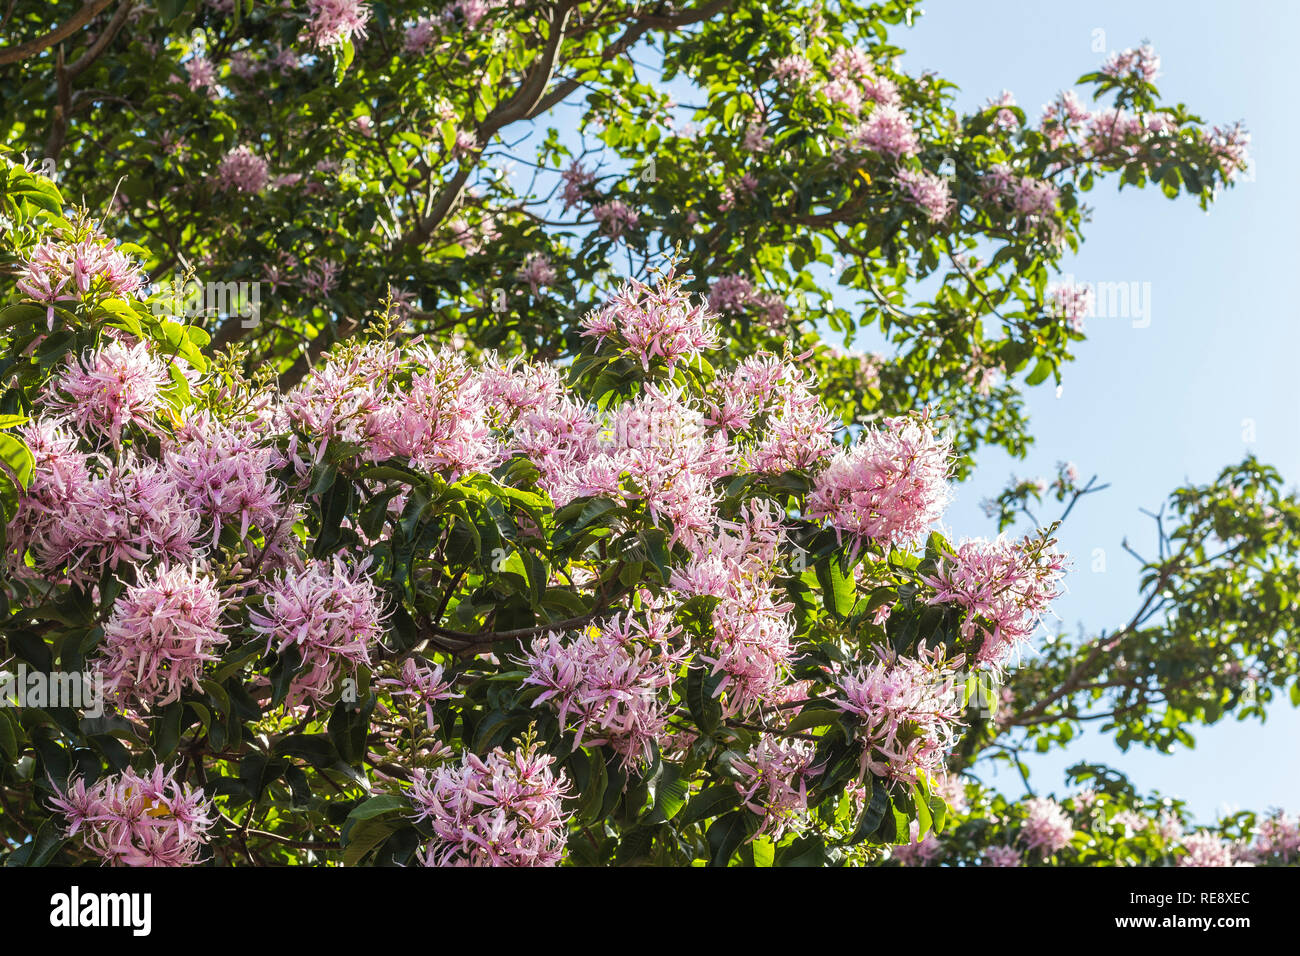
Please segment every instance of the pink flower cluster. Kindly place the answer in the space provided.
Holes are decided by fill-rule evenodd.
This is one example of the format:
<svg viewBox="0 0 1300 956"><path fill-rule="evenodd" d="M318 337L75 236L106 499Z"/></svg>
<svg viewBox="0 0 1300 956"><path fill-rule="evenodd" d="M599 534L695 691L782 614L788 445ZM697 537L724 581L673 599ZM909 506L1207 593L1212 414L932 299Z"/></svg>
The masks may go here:
<svg viewBox="0 0 1300 956"><path fill-rule="evenodd" d="M603 232L611 237L616 239L620 237L627 231L635 228L639 221L639 214L621 200L616 199L596 205L592 209L592 214L599 223Z"/></svg>
<svg viewBox="0 0 1300 956"><path fill-rule="evenodd" d="M1294 864L1300 856L1300 821L1282 812L1278 812L1264 819L1256 826L1253 844L1238 847L1233 856L1244 862Z"/></svg>
<svg viewBox="0 0 1300 956"><path fill-rule="evenodd" d="M1248 149L1251 137L1239 123L1227 128L1215 126L1206 138L1219 166L1222 176L1229 182L1236 178L1237 174L1249 168L1249 154Z"/></svg>
<svg viewBox="0 0 1300 956"><path fill-rule="evenodd" d="M137 262L118 249L105 237L96 233L75 243L46 238L20 263L17 284L19 291L38 302L47 305L48 328L54 330L54 308L57 302L76 302L88 296L136 297L144 284L144 277Z"/></svg>
<svg viewBox="0 0 1300 956"><path fill-rule="evenodd" d="M935 575L923 580L936 590L929 603L954 603L968 611L960 631L966 640L979 640L979 646L973 650L974 661L996 667L1002 666L1016 649L1028 643L1051 603L1059 596L1066 558L1051 543L1027 537L1020 541L974 539L961 542L954 557L943 561Z"/></svg>
<svg viewBox="0 0 1300 956"><path fill-rule="evenodd" d="M152 420L164 405L162 393L170 382L167 368L144 342L128 345L118 341L112 341L78 361L70 358L62 373L54 380L47 400L51 407L66 412L83 435L101 434L108 437L115 448L120 447L123 429L133 424L152 431Z"/></svg>
<svg viewBox="0 0 1300 956"><path fill-rule="evenodd" d="M766 352L742 360L730 373L719 375L714 384L716 393L708 421L731 432L755 431L758 439L743 449L743 456L752 471L770 473L811 469L830 453L837 420L826 411L813 388L814 384L803 368L780 360Z"/></svg>
<svg viewBox="0 0 1300 956"><path fill-rule="evenodd" d="M580 205L586 201L595 182L595 174L588 171L579 162L575 161L560 175L564 184L562 195L564 206L566 210Z"/></svg>
<svg viewBox="0 0 1300 956"><path fill-rule="evenodd" d="M767 325L775 327L785 319L786 304L777 293L758 293L749 279L742 275L722 275L711 284L708 297L709 307L717 313L743 314L751 305L764 311Z"/></svg>
<svg viewBox="0 0 1300 956"><path fill-rule="evenodd" d="M836 453L827 467L817 475L808 502L808 517L824 519L841 535L849 534L856 549L866 538L883 545L906 545L919 540L942 513L950 497L948 477L951 441L935 435L926 419L902 417L887 420L883 429L865 429L853 445Z"/></svg>
<svg viewBox="0 0 1300 956"><path fill-rule="evenodd" d="M1083 320L1093 309L1095 300L1093 288L1090 284L1077 285L1073 283L1063 283L1049 290L1049 309L1052 313L1065 319L1072 330L1080 333L1083 329Z"/></svg>
<svg viewBox="0 0 1300 956"><path fill-rule="evenodd" d="M939 222L947 215L953 205L947 180L939 176L926 172L918 172L908 169L900 169L896 175L896 179L905 197L922 211L930 222Z"/></svg>
<svg viewBox="0 0 1300 956"><path fill-rule="evenodd" d="M732 766L747 779L734 783L746 806L754 813L762 817L762 823L755 836L766 834L777 840L789 832L799 832L807 813L807 788L809 781L819 773L820 768L814 768L815 750L811 741L778 737L764 733L757 743L751 746L743 759L733 761Z"/></svg>
<svg viewBox="0 0 1300 956"><path fill-rule="evenodd" d="M844 47L836 50L831 56L827 73L828 79L818 90L830 102L840 106L855 115L859 114L867 103L871 103L885 106L895 106L899 94L894 83L887 78L878 76L870 58L862 49L854 47Z"/></svg>
<svg viewBox="0 0 1300 956"><path fill-rule="evenodd" d="M895 159L916 154L920 145L910 117L895 105L887 103L875 107L868 118L851 135L852 142L861 147Z"/></svg>
<svg viewBox="0 0 1300 956"><path fill-rule="evenodd" d="M303 36L320 49L327 49L365 37L371 12L368 4L360 0L308 0L308 15L310 19Z"/></svg>
<svg viewBox="0 0 1300 956"><path fill-rule="evenodd" d="M117 463L107 464L103 458L82 453L59 420L41 419L24 427L23 435L35 457L35 470L8 530L10 571L21 577L32 573L23 561L24 551L31 550L36 572L52 580L65 576L69 581L84 585L97 581L105 569L117 570L121 565L189 561L199 532L199 517L188 505L172 477L152 462L127 452Z"/></svg>
<svg viewBox="0 0 1300 956"><path fill-rule="evenodd" d="M433 472L448 472L453 480L462 474L492 467L501 460L501 450L487 423L485 403L477 371L469 366L463 354L448 346L438 349L419 344L402 354L388 345L376 344L337 353L285 397L283 408L288 420L316 441L315 457L319 460L331 440L357 446L364 460L381 461L394 456L407 457L414 466Z"/></svg>
<svg viewBox="0 0 1300 956"><path fill-rule="evenodd" d="M280 653L295 647L302 664L293 679L285 702L291 707L302 703L321 704L333 689L335 679L344 668L354 672L357 666L371 664L371 647L382 635L380 598L375 586L365 577L364 568L349 569L336 557L331 562L311 561L302 572L282 573L267 586L263 607L248 614L252 631L266 637L268 651L273 647Z"/></svg>
<svg viewBox="0 0 1300 956"><path fill-rule="evenodd" d="M1052 798L1034 797L1024 803L1027 815L1022 827L1021 834L1028 852L1038 851L1045 859L1068 845L1075 834L1073 825L1065 811Z"/></svg>
<svg viewBox="0 0 1300 956"><path fill-rule="evenodd" d="M897 861L900 865L912 867L930 865L940 858L944 852L942 844L936 835L932 832L927 833L923 839L919 839L920 827L918 821L913 820L909 827L910 843L894 846L891 850L891 858Z"/></svg>
<svg viewBox="0 0 1300 956"><path fill-rule="evenodd" d="M1149 83L1158 75L1161 59L1152 46L1145 44L1136 50L1127 49L1120 53L1112 53L1100 72L1115 78L1122 78L1130 75L1137 76Z"/></svg>
<svg viewBox="0 0 1300 956"><path fill-rule="evenodd" d="M955 741L961 715L961 699L956 687L956 672L965 661L961 656L945 659L942 648L927 650L923 642L913 657L900 656L888 648L878 648L876 662L841 676L836 683L844 697L835 706L859 719L857 734L863 745L861 773L910 781L943 777L946 757Z"/></svg>
<svg viewBox="0 0 1300 956"><path fill-rule="evenodd" d="M662 737L668 718L666 694L670 692L683 659L683 652L669 646L681 629L672 625L670 616L652 614L644 624L628 613L565 642L557 631L535 639L529 653L519 662L530 670L523 683L545 688L533 706L549 702L564 727L572 720L577 722L574 747L610 745L628 764L651 759L653 746Z"/></svg>
<svg viewBox="0 0 1300 956"><path fill-rule="evenodd" d="M212 803L198 790L176 780L174 774L157 765L147 776L130 769L100 779L88 787L82 778L75 779L64 792L50 802L66 818L68 838L81 833L85 847L110 866L182 866L198 864L212 821Z"/></svg>
<svg viewBox="0 0 1300 956"><path fill-rule="evenodd" d="M403 51L407 53L424 53L432 47L439 33L438 21L431 17L424 16L419 18L405 29L403 39Z"/></svg>
<svg viewBox="0 0 1300 956"><path fill-rule="evenodd" d="M789 676L790 661L794 653L794 625L788 616L794 605L779 598L775 590L760 579L733 576L712 615L713 636L708 650L699 655L701 661L711 665L711 673L723 675L714 694L722 699L722 712L729 716L748 714L778 692Z"/></svg>
<svg viewBox="0 0 1300 956"><path fill-rule="evenodd" d="M552 286L557 278L557 273L549 259L540 253L529 253L525 258L523 266L516 272L516 278L528 285L532 294L536 296L541 288Z"/></svg>
<svg viewBox="0 0 1300 956"><path fill-rule="evenodd" d="M165 567L153 574L146 571L115 603L99 648L100 667L106 684L122 698L143 705L165 705L179 699L186 686L198 690L205 662L217 660L222 648L229 640L222 630L221 620L222 604L214 577L199 565Z"/></svg>
<svg viewBox="0 0 1300 956"><path fill-rule="evenodd" d="M656 286L652 287L634 280L623 285L604 306L589 313L580 322L582 334L596 339L598 343L610 342L618 351L636 358L647 371L653 359L663 361L670 372L681 359L692 360L704 351L718 347L718 334L713 324L714 316L709 309L681 289L681 280L670 270Z"/></svg>
<svg viewBox="0 0 1300 956"><path fill-rule="evenodd" d="M1016 114L1009 108L1017 105L1014 95L1008 91L1004 90L997 99L989 99L988 107L1000 107L995 115L994 124L1001 129L1014 131L1019 128L1019 120Z"/></svg>
<svg viewBox="0 0 1300 956"><path fill-rule="evenodd" d="M537 753L535 746L508 753L498 747L484 758L466 752L460 766L415 770L409 796L419 820L428 820L435 834L421 858L428 866L555 867L562 859L565 847L567 817L561 804L569 789L565 774L552 771L553 757Z"/></svg>
<svg viewBox="0 0 1300 956"><path fill-rule="evenodd" d="M261 192L267 185L269 178L269 168L267 162L245 144L229 151L219 163L215 181L216 189L220 191L233 191L256 194Z"/></svg>
<svg viewBox="0 0 1300 956"><path fill-rule="evenodd" d="M409 697L424 708L428 728L432 730L435 726L432 706L437 702L455 697L450 682L444 679L444 668L438 664L428 665L419 663L413 658L406 658L397 677L381 679L379 685L391 688L389 692L393 698Z"/></svg>
<svg viewBox="0 0 1300 956"><path fill-rule="evenodd" d="M177 428L175 441L164 446L164 459L168 471L183 494L212 524L212 544L217 542L224 523L229 521L237 524L240 539L246 538L252 525L271 536L277 526L292 525L292 516L282 498L283 486L272 477L272 472L284 463L282 454L267 441L265 425L251 422L223 422L206 413L199 413Z"/></svg>
<svg viewBox="0 0 1300 956"><path fill-rule="evenodd" d="M1178 858L1177 865L1185 867L1229 867L1234 865L1235 861L1232 847L1216 835L1208 831L1197 831L1184 837L1182 844L1185 853Z"/></svg>
<svg viewBox="0 0 1300 956"><path fill-rule="evenodd" d="M186 64L189 89L196 92L202 89L208 90L210 96L216 93L217 78L215 67L205 56L195 55Z"/></svg>
<svg viewBox="0 0 1300 956"><path fill-rule="evenodd" d="M814 72L812 63L807 57L800 54L792 54L775 61L772 67L772 76L779 82L785 84L798 84L806 82Z"/></svg>
<svg viewBox="0 0 1300 956"><path fill-rule="evenodd" d="M1021 853L1012 846L994 846L986 849L983 859L983 865L990 867L1018 867L1022 865Z"/></svg>

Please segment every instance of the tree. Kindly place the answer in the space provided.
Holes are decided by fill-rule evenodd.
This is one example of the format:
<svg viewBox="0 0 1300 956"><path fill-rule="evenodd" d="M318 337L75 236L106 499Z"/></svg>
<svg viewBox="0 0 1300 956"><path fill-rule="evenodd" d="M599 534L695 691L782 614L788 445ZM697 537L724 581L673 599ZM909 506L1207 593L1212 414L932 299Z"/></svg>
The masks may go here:
<svg viewBox="0 0 1300 956"><path fill-rule="evenodd" d="M1273 471L1252 461L1173 497L1180 526L1161 542L1132 623L1087 642L1056 641L1034 665L1007 672L1011 651L1032 641L1065 570L1047 527L1012 540L950 542L928 530L980 444L1027 447L1017 385L1059 378L1088 308L1088 290L1049 285L1049 272L1081 238L1084 193L1103 175L1208 201L1244 164L1245 135L1158 103L1152 50L1125 51L1081 79L1111 103L1092 111L1064 93L1035 125L1007 95L972 116L951 109L951 84L898 72L887 28L911 20L911 4L845 4L791 12L743 2L680 8L567 3L509 6L331 2L137 5L18 4L1 57L9 145L40 158L4 166L5 370L6 647L42 694L84 667L102 678L118 713L92 716L46 698L0 712L5 832L13 861L290 862L841 864L934 859L934 830L955 862L1217 859L1219 835L1114 837L1114 815L1178 811L1091 767L1103 795L1020 808L945 773L1067 741L1082 720L1108 719L1122 743L1187 744L1187 725L1255 713L1297 673L1287 645L1298 511ZM1294 857L1293 821L1268 817L1251 853L1263 863ZM894 356L850 354L827 343L873 328L889 340ZM1011 488L997 505L1006 525L1039 489ZM1071 505L1094 488L1062 472L1056 494ZM666 83L685 82L699 105L673 107ZM1085 813L1109 843L1072 838ZM1248 816L1221 832L1242 841L1258 822ZM532 166L528 181L501 171L507 157Z"/></svg>

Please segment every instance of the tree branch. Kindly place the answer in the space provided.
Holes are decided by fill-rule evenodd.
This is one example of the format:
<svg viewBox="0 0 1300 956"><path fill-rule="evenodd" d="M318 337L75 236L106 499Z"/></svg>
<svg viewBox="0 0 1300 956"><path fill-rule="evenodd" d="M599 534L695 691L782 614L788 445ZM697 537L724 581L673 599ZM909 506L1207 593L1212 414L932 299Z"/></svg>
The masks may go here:
<svg viewBox="0 0 1300 956"><path fill-rule="evenodd" d="M86 0L81 9L61 26L39 38L17 46L0 49L0 65L18 62L33 56L58 43L75 33L111 4L115 0Z"/></svg>

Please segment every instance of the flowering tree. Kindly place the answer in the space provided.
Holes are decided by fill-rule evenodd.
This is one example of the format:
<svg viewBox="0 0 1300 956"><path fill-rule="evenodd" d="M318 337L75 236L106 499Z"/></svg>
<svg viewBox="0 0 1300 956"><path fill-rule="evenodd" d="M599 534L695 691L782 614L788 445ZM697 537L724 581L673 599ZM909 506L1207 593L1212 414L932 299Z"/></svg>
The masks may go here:
<svg viewBox="0 0 1300 956"><path fill-rule="evenodd" d="M1019 453L1029 440L1017 387L1057 377L1082 333L1086 300L1051 283L1052 268L1082 237L1086 193L1105 179L1208 201L1244 167L1246 135L1235 127L1203 125L1185 106L1161 104L1154 84L1160 61L1148 47L1116 55L1034 117L1003 92L973 115L953 109L951 83L900 71L889 31L912 21L912 2L773 5L736 0L674 5L477 0L365 3L359 1L110 3L87 23L79 0L17 4L0 61L0 106L13 119L5 143L43 161L96 209L113 214L117 235L150 248L149 274L170 283L191 269L203 283L262 282L259 322L216 304L205 320L218 345L240 341L295 382L325 350L378 318L391 292L413 329L508 353L556 358L579 347L574 318L603 300L614 272L645 279L676 248L696 294L709 297L731 356L832 343L809 358L828 408L843 420L878 420L929 405L950 418L963 473L970 450L987 441ZM837 346L866 328L888 337L892 355L846 353Z"/></svg>
<svg viewBox="0 0 1300 956"><path fill-rule="evenodd" d="M1121 53L1083 80L1111 101L1094 111L1066 93L1034 124L1006 94L972 117L953 112L942 80L899 73L886 29L911 17L910 4L824 6L814 16L737 2L650 11L635 5L356 4L121 3L20 5L1 55L9 143L54 162L0 160L0 265L6 273L0 486L5 518L4 651L43 696L0 710L0 823L12 862L575 864L811 865L886 862L1291 862L1297 851L1294 820L1249 816L1185 836L1179 804L1143 796L1102 768L1078 768L1093 790L1015 805L977 785L976 763L1067 741L1099 705L1122 743L1186 744L1188 724L1260 713L1275 689L1297 686L1290 620L1300 511L1271 470L1251 460L1173 498L1181 527L1162 537L1130 624L1087 641L1057 641L1020 667L1062 585L1066 560L1030 510L1052 493L1068 510L1094 488L1064 468L1054 486L1013 486L993 506L1004 530L1029 513L1019 536L951 542L933 528L980 442L1025 447L1015 381L1058 378L1087 307L1086 290L1049 287L1048 270L1080 239L1081 197L1102 174L1206 201L1244 165L1244 136L1157 103L1151 50ZM146 282L183 267L187 275L268 284L276 294L250 316L247 297L182 315L175 286ZM64 674L96 678L112 706L95 715L46 692ZM891 358L845 353L822 340L874 325L897 347ZM675 108L628 53L653 56L659 78L687 77L703 105ZM501 162L525 133L534 137L536 177L502 175ZM579 146L543 120L576 107ZM42 168L75 185L97 214L73 207Z"/></svg>

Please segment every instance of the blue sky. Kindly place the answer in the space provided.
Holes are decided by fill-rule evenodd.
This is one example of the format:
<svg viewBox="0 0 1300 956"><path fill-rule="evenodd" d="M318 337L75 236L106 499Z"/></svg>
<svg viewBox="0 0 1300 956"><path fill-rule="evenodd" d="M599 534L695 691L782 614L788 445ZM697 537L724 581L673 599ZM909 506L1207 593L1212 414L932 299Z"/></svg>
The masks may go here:
<svg viewBox="0 0 1300 956"><path fill-rule="evenodd" d="M1093 44L1103 42L1107 52L1150 41L1162 57L1161 95L1168 102L1182 102L1211 124L1243 120L1252 134L1253 169L1244 183L1223 194L1208 216L1185 197L1171 203L1158 192L1098 185L1086 199L1096 212L1079 254L1064 262L1064 271L1083 281L1150 283L1150 325L1136 329L1130 319L1093 317L1059 395L1051 384L1030 391L1027 404L1037 445L1024 462L985 449L972 479L961 486L944 522L956 535L993 533L978 501L998 490L1009 476L1050 476L1058 459L1075 461L1085 477L1095 472L1112 487L1079 503L1061 534L1062 545L1075 557L1068 593L1056 606L1066 629L1114 627L1131 617L1137 592L1136 561L1120 549L1123 537L1144 554L1153 529L1137 509L1158 507L1170 490L1187 481L1204 482L1249 451L1277 467L1292 486L1300 476L1300 402L1293 367L1300 307L1289 286L1297 264L1295 213L1300 210L1300 179L1292 171L1300 146L1295 120L1292 39L1300 28L1300 4L1108 0L1077 4L997 0L933 0L913 28L895 33L908 73L930 68L961 87L956 106L969 111L1007 88L1032 118L1061 89L1102 61ZM1196 732L1197 748L1168 756L1133 749L1125 755L1102 735L1090 734L1065 751L1032 759L1032 781L1038 790L1063 792L1063 769L1081 760L1103 761L1127 773L1138 787L1184 797L1199 819L1207 820L1226 808L1300 808L1300 712L1278 704L1264 725L1231 721ZM1021 788L1014 772L1004 772L994 781L1008 792ZM1105 550L1106 572L1090 570L1095 548Z"/></svg>

